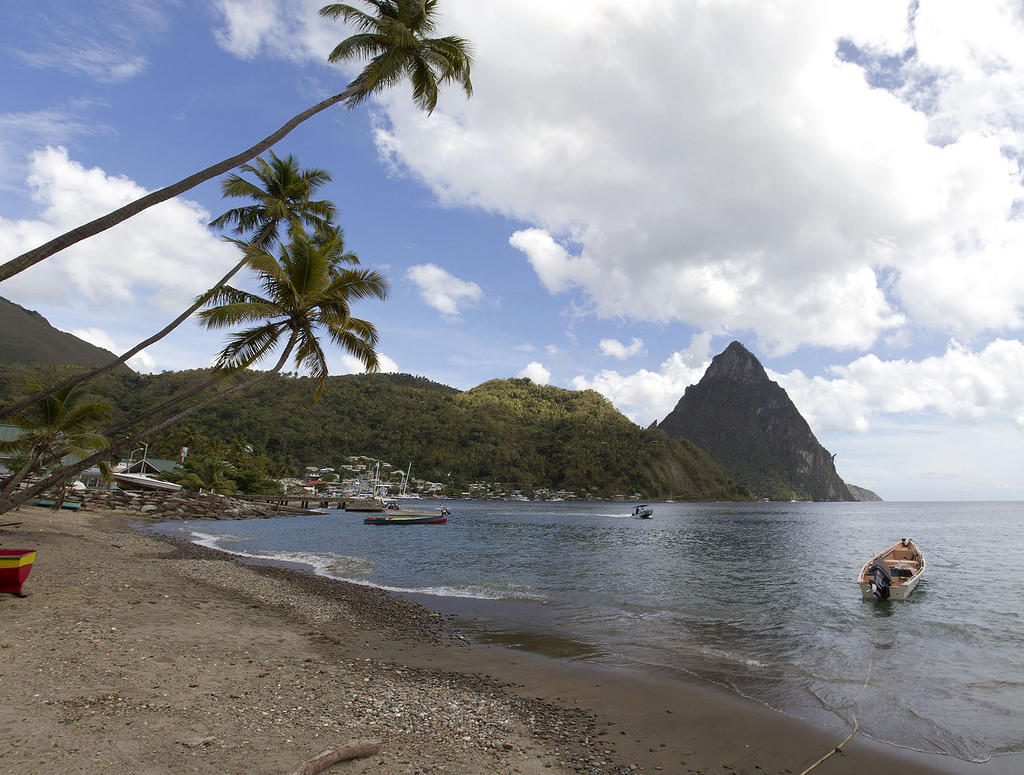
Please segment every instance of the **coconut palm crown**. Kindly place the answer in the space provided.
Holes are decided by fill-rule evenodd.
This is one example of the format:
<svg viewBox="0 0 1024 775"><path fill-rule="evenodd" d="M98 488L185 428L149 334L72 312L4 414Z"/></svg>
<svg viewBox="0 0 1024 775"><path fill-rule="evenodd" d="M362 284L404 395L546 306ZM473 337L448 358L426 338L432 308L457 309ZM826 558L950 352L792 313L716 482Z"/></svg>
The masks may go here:
<svg viewBox="0 0 1024 775"><path fill-rule="evenodd" d="M292 154L282 159L270 150L268 160L261 157L240 167L241 172L250 174L256 178L255 183L238 174L231 174L223 180L221 187L223 197L248 198L253 204L231 209L209 223L214 227L233 227L234 233L241 235L250 232L247 242L266 249L278 238L279 224L287 224L289 232L303 226L314 232L330 231L336 208L330 201L311 199L318 188L333 180L328 172L321 169L301 169L297 160Z"/></svg>
<svg viewBox="0 0 1024 775"><path fill-rule="evenodd" d="M351 316L351 302L373 297L384 300L388 282L377 272L345 266L359 261L346 252L340 235L308 237L299 229L277 256L252 246L248 251L248 266L257 273L262 294L252 293L229 286L223 286L205 300L206 308L199 313L202 324L211 329L253 324L231 335L218 357L217 368L232 370L247 368L284 343L286 353L294 352L295 365L319 383L315 396L316 401L322 395L328 375L327 359L319 340L325 333L331 342L359 359L370 372L378 370L377 331L372 323Z"/></svg>
<svg viewBox="0 0 1024 775"><path fill-rule="evenodd" d="M369 58L369 62L348 88L352 93L345 102L350 106L357 105L373 93L396 84L407 76L413 87L414 103L429 114L436 108L440 86L451 83L460 85L468 97L473 91L470 76L472 56L468 41L458 36L428 37L437 30L437 0L363 0L377 11L371 14L347 4L333 3L320 8L320 15L343 19L359 31L337 45L327 59L333 63L355 58Z"/></svg>

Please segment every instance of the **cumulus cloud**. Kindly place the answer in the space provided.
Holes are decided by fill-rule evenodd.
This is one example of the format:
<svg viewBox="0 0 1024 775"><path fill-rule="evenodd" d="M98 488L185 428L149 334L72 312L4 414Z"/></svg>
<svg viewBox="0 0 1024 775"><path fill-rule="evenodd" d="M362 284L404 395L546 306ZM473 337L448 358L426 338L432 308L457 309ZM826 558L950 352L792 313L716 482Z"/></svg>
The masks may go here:
<svg viewBox="0 0 1024 775"><path fill-rule="evenodd" d="M355 356L344 352L339 359L339 364L338 373L343 374L361 374L365 372L365 368L362 362ZM379 352L377 354L381 373L399 373L400 370L397 363L391 357Z"/></svg>
<svg viewBox="0 0 1024 775"><path fill-rule="evenodd" d="M599 343L599 348L604 355L622 360L639 354L643 352L644 345L642 340L634 336L628 346L615 339L602 339Z"/></svg>
<svg viewBox="0 0 1024 775"><path fill-rule="evenodd" d="M550 382L551 372L538 361L531 362L518 373L517 377L524 377L528 378L538 385L546 385Z"/></svg>
<svg viewBox="0 0 1024 775"><path fill-rule="evenodd" d="M465 281L455 277L445 270L432 263L411 266L406 273L407 278L415 285L420 296L428 305L436 309L447 318L458 319L461 306L477 304L483 296L483 292L479 285L470 281Z"/></svg>
<svg viewBox="0 0 1024 775"><path fill-rule="evenodd" d="M320 0L217 0L214 6L222 23L215 31L215 39L220 46L234 55L247 59L267 55L299 63L317 62L326 63L326 56L339 42L352 33L341 21L329 21L319 16L318 9L324 5ZM357 64L339 66L350 75L355 73Z"/></svg>
<svg viewBox="0 0 1024 775"><path fill-rule="evenodd" d="M151 208L120 225L69 248L4 282L5 291L22 301L55 303L78 295L95 307L140 303L159 315L176 314L189 306L195 295L213 284L238 258L238 252L206 228L211 216L205 209L190 200L177 198ZM38 213L36 218L16 220L0 219L0 255L15 256L67 230L146 194L145 188L122 176L112 176L98 168L88 168L70 159L64 147L35 151L30 158L29 188Z"/></svg>
<svg viewBox="0 0 1024 775"><path fill-rule="evenodd" d="M800 371L772 375L787 391L811 426L826 432L834 430L867 431L879 417L886 415L915 415L931 413L970 424L985 420L1007 418L1024 431L1024 342L997 339L975 353L953 339L942 355L914 361L898 360L883 361L873 354L861 357L844 366L835 366L828 369L832 377L809 378Z"/></svg>
<svg viewBox="0 0 1024 775"><path fill-rule="evenodd" d="M1024 220L1014 216L1024 198L1018 159L1023 158L1021 20L1011 7L993 6L966 21L953 4L921 0L909 20L906 5L879 0L849 5L800 0L766 4L750 0L728 3L590 0L553 5L543 0L453 0L445 6L445 24L475 42L474 100L447 93L430 120L416 111L401 92L382 96L390 122L378 130L378 145L391 162L419 176L445 203L483 207L527 223L510 237L551 294L568 294L595 315L691 325L711 332L751 331L768 354L785 354L805 345L863 350L908 330L949 332L966 338L1021 328L1024 279L1016 259L1024 250ZM892 59L902 63L887 81L880 69Z"/></svg>
<svg viewBox="0 0 1024 775"><path fill-rule="evenodd" d="M615 370L602 370L591 376L577 375L571 382L572 387L579 390L593 389L604 395L621 411L634 422L645 426L662 419L672 410L688 386L698 382L710 364L711 357L709 352L710 334L704 333L694 336L686 349L674 353L662 363L657 371L641 369L631 374L623 374Z"/></svg>

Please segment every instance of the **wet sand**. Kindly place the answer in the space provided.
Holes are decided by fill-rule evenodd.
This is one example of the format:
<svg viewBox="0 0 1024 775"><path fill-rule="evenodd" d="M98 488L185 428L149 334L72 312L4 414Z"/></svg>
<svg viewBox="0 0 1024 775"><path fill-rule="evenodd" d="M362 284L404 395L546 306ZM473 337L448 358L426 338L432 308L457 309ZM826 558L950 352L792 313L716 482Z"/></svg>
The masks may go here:
<svg viewBox="0 0 1024 775"><path fill-rule="evenodd" d="M27 773L284 773L325 749L356 740L381 740L378 755L333 765L330 773L466 773L801 773L840 742L847 733L815 728L709 685L626 671L465 640L458 633L458 620L382 591L276 567L245 565L222 553L137 532L124 517L100 510L72 512L26 507L4 516L23 525L0 530L0 547L36 549L38 556L21 598L0 594L0 663L4 700L0 707L0 771ZM902 774L994 772L953 760L904 753L857 737L812 771L818 775L838 775L899 770Z"/></svg>

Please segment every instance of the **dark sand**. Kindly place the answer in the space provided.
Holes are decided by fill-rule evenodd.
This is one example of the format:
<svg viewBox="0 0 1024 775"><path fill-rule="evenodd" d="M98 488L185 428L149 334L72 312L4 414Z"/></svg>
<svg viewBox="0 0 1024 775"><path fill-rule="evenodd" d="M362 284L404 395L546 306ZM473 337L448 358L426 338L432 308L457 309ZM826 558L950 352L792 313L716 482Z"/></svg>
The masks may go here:
<svg viewBox="0 0 1024 775"><path fill-rule="evenodd" d="M801 773L847 736L807 725L710 685L630 672L481 643L471 644L457 635L459 620L378 590L275 567L244 565L219 552L139 534L119 516L104 511L59 512L29 506L4 516L24 524L0 531L0 547L37 549L39 556L25 587L26 599L0 594L0 771L26 773L282 773L327 748L362 738L384 741L379 755L332 766L329 773L525 773ZM903 752L857 737L813 771L818 775L961 773L993 774L998 768Z"/></svg>

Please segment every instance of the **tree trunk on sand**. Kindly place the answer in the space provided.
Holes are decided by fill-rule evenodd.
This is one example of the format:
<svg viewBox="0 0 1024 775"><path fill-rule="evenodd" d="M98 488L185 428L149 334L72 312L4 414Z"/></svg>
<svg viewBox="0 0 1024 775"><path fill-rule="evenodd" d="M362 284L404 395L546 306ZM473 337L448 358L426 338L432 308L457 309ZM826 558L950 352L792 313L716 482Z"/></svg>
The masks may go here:
<svg viewBox="0 0 1024 775"><path fill-rule="evenodd" d="M45 491L107 458L113 453L137 442L147 435L157 432L200 410L213 403L249 387L278 372L283 368L295 345L295 336L293 335L280 359L272 370L265 372L254 378L236 385L204 400L146 429L118 441L112 442L110 446L76 463L61 469L33 485L6 498L0 499L0 514L4 513ZM173 402L166 402L164 407Z"/></svg>
<svg viewBox="0 0 1024 775"><path fill-rule="evenodd" d="M213 165L176 183L146 195L118 209L65 233L42 245L0 265L0 282L32 266L66 248L116 225L152 206L177 196L201 183L224 173L254 158L285 136L301 123L320 112L350 97L353 90L347 90L331 97L298 114L274 132L247 150Z"/></svg>
<svg viewBox="0 0 1024 775"><path fill-rule="evenodd" d="M322 752L317 756L304 762L288 772L287 775L316 775L337 762L370 756L376 754L380 749L382 744L380 741L364 740L350 743L335 749L328 749Z"/></svg>
<svg viewBox="0 0 1024 775"><path fill-rule="evenodd" d="M78 384L108 371L122 364L147 347L163 338L174 330L200 307L210 295L229 281L244 266L245 258L236 264L215 286L197 298L194 304L162 330L106 364L78 375L70 377L56 385L44 389L14 404L0 409L0 420L9 417L61 389Z"/></svg>

